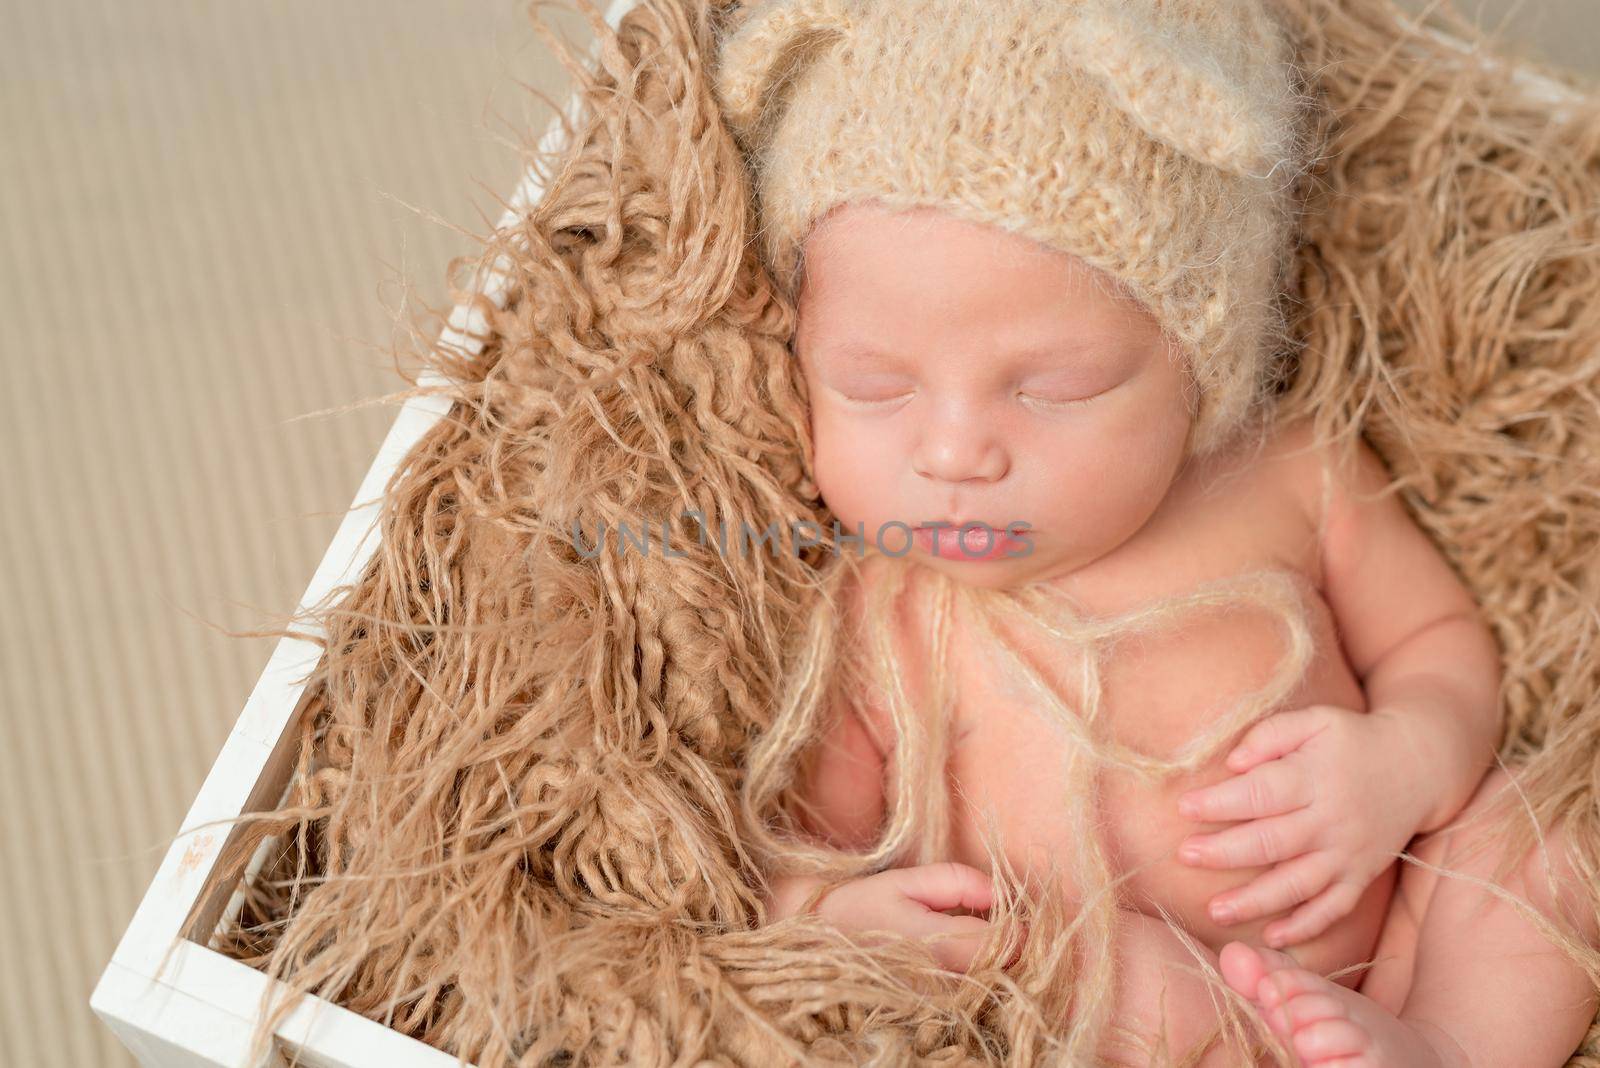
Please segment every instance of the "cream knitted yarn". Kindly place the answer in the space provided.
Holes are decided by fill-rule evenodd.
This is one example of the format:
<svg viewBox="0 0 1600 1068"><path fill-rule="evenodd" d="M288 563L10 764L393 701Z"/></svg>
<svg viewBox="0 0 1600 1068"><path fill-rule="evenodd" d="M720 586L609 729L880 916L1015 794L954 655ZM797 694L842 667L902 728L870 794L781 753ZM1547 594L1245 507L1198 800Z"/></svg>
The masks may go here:
<svg viewBox="0 0 1600 1068"><path fill-rule="evenodd" d="M762 255L778 286L793 300L802 276L801 245L813 224L837 204L870 199L893 211L924 205L1034 238L1101 269L1148 308L1185 354L1198 393L1189 451L1202 455L1228 443L1273 391L1271 358L1286 341L1279 299L1293 247L1293 186L1304 169L1304 142L1290 41L1257 0L763 0L731 13L719 45L715 87L723 113L753 169Z"/></svg>

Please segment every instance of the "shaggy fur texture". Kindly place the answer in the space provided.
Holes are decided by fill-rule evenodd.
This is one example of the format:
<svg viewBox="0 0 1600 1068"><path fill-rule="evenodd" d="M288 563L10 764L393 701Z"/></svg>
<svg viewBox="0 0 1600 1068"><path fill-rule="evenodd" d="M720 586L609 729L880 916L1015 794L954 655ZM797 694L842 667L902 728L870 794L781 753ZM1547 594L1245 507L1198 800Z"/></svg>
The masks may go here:
<svg viewBox="0 0 1600 1068"><path fill-rule="evenodd" d="M859 948L811 916L765 925L761 879L783 869L848 876L940 849L941 791L923 790L944 746L940 717L896 713L904 747L882 840L869 854L843 854L800 838L791 783L837 665L889 673L849 639L839 608L850 555L722 551L681 513L698 510L711 528L831 521L812 484L805 389L788 349L795 316L754 255L748 171L709 93L706 66L727 10L709 0L645 0L615 34L589 9L603 52L592 71L547 34L588 105L540 200L517 225L488 237L479 265L505 256L515 283L480 355L428 351L454 404L393 477L383 503L381 548L357 580L314 611L324 655L308 685L297 766L285 805L241 822L215 880L224 893L266 835L280 843L218 947L274 976L483 1066L516 1064L1085 1063L1111 1019L1110 870L1092 834L1069 863L1088 899L1021 895L991 840L1001 885L994 940L965 976L944 973L915 945ZM1273 418L1312 418L1323 441L1364 435L1390 464L1398 491L1477 596L1504 650L1505 758L1523 785L1496 825L1515 855L1558 818L1573 828L1573 865L1600 891L1600 226L1600 102L1593 89L1559 121L1497 69L1406 28L1389 0L1282 0L1318 110L1318 162L1306 177L1289 352ZM1294 589L1265 575L1202 592L1279 612L1287 639L1279 676L1235 712L1229 730L1264 712L1304 668L1304 624ZM1137 627L1170 625L1199 601L1114 620L1085 619L1032 596L950 589L949 596L1034 619L1089 647ZM1116 763L1159 775L1177 764L1105 745L1091 712L1057 708L1084 741L1062 804L1083 820L1095 767ZM1227 1044L1274 1045L1214 974ZM653 523L651 553L615 551L618 523ZM1600 979L1600 956L1552 928L1549 935ZM1227 738L1219 726L1178 755L1190 767ZM589 546L605 521L613 543L590 559L571 542L575 521ZM1600 1065L1600 1032L1592 1030L1575 1064ZM1019 923L1030 926L1022 960L1006 970ZM1477 39L1470 25L1434 18L1459 39ZM660 550L661 522L673 528L673 557ZM261 1035L292 1005L263 1016Z"/></svg>

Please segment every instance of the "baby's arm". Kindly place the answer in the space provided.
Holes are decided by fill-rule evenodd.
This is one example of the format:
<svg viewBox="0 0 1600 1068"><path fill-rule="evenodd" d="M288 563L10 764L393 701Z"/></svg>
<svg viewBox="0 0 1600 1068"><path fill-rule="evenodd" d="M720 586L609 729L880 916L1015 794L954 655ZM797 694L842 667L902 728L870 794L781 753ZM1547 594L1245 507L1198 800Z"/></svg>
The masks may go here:
<svg viewBox="0 0 1600 1068"><path fill-rule="evenodd" d="M841 849L859 851L870 847L877 837L886 808L885 785L886 756L867 729L860 712L847 700L839 697L825 713L820 740L803 755L799 772L803 788L799 792L802 828Z"/></svg>
<svg viewBox="0 0 1600 1068"><path fill-rule="evenodd" d="M1295 909L1261 931L1269 947L1313 938L1354 908L1362 893L1416 834L1439 829L1463 808L1490 765L1499 736L1499 651L1470 594L1395 495L1377 496L1390 481L1378 455L1361 441L1349 463L1341 467L1332 454L1308 448L1295 451L1297 484L1327 488L1312 511L1318 521L1323 594L1330 607L1346 657L1362 685L1366 711L1322 704L1272 713L1248 729L1224 761L1235 776L1179 797L1179 813L1196 819L1237 823L1214 833L1190 836L1179 845L1179 860L1206 867L1274 866L1245 886L1227 890L1209 902L1213 919L1225 925Z"/></svg>
<svg viewBox="0 0 1600 1068"><path fill-rule="evenodd" d="M1396 494L1372 500L1390 481L1381 458L1362 440L1351 462L1342 468L1329 457L1323 459L1328 480L1321 553L1324 595L1333 612L1347 657L1362 686L1372 715L1393 717L1409 744L1405 767L1432 790L1432 803L1416 832L1429 832L1448 822L1463 808L1493 760L1500 733L1500 652L1471 595L1439 551L1408 514Z"/></svg>
<svg viewBox="0 0 1600 1068"><path fill-rule="evenodd" d="M967 865L949 862L889 869L853 879L825 892L812 908L829 923L855 937L881 930L927 941L936 960L947 969L965 972L989 935L989 922L970 913L992 908L993 888L989 876ZM801 830L836 848L860 853L877 842L886 808L884 781L887 758L852 705L841 698L827 710L818 743L804 752L798 770L797 797ZM767 906L768 923L802 912L816 890L829 882L817 875L793 875L774 878ZM968 910L966 915L948 916L951 909Z"/></svg>
<svg viewBox="0 0 1600 1068"><path fill-rule="evenodd" d="M800 830L836 848L860 852L874 843L886 808L884 781L886 758L854 709L840 697L825 711L819 739L803 752L797 771L796 797ZM783 876L773 881L770 917L776 919L798 912L811 890L825 882L816 876Z"/></svg>

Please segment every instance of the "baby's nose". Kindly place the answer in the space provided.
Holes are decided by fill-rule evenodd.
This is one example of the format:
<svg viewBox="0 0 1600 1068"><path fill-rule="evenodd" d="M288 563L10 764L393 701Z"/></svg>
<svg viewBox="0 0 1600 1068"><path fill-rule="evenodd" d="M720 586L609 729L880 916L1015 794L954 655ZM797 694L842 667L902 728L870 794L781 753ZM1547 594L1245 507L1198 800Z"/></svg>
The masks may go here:
<svg viewBox="0 0 1600 1068"><path fill-rule="evenodd" d="M1010 467L1006 451L996 435L986 429L980 429L968 424L964 427L952 427L925 435L914 457L914 469L920 476L938 481L954 483L969 481L994 481L1004 477Z"/></svg>

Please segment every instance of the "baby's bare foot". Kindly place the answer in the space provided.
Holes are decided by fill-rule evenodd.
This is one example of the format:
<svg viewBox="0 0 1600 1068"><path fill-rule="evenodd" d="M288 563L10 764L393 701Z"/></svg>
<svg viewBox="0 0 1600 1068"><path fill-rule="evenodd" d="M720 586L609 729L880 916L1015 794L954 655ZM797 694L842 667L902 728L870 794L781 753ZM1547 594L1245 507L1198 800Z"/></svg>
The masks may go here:
<svg viewBox="0 0 1600 1068"><path fill-rule="evenodd" d="M1360 993L1299 966L1290 956L1274 950L1230 941L1219 954L1220 969L1231 987L1252 1001L1272 1031L1286 1041L1307 1066L1327 1068L1457 1068L1468 1063L1457 1043L1434 1025L1399 1018Z"/></svg>

